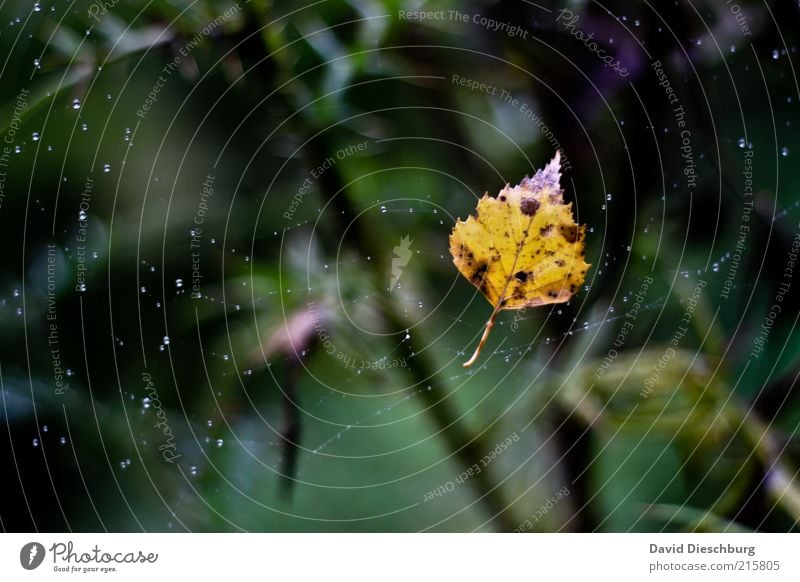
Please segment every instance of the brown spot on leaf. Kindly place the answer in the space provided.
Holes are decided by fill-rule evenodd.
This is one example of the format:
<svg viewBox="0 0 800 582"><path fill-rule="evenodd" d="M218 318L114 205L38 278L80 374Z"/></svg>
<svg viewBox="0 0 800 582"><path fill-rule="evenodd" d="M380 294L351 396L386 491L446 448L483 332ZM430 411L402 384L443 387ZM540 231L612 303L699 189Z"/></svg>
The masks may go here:
<svg viewBox="0 0 800 582"><path fill-rule="evenodd" d="M523 271L518 271L518 272L514 274L515 278L521 282L525 282L526 281L528 277L528 273Z"/></svg>
<svg viewBox="0 0 800 582"><path fill-rule="evenodd" d="M522 198L520 202L520 207L523 213L528 216L533 216L538 210L541 204L536 199L532 198Z"/></svg>
<svg viewBox="0 0 800 582"><path fill-rule="evenodd" d="M488 267L487 263L484 262L479 264L473 273L470 277L470 281L477 285L481 285L484 281L484 277L487 271Z"/></svg>
<svg viewBox="0 0 800 582"><path fill-rule="evenodd" d="M553 224L550 224L540 229L540 236L548 236L551 232L553 228Z"/></svg>
<svg viewBox="0 0 800 582"><path fill-rule="evenodd" d="M577 225L571 225L567 226L561 225L560 230L561 234L567 242L571 243L575 243L578 239L579 233L579 229Z"/></svg>

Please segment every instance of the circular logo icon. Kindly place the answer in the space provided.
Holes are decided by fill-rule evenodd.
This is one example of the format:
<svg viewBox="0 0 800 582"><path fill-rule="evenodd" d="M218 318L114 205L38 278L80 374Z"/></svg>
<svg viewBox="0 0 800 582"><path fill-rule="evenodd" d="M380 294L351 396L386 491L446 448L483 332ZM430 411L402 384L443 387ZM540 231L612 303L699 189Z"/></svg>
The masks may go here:
<svg viewBox="0 0 800 582"><path fill-rule="evenodd" d="M27 570L33 570L40 566L45 557L45 549L43 545L37 542L30 542L23 546L20 552L20 562L23 568Z"/></svg>

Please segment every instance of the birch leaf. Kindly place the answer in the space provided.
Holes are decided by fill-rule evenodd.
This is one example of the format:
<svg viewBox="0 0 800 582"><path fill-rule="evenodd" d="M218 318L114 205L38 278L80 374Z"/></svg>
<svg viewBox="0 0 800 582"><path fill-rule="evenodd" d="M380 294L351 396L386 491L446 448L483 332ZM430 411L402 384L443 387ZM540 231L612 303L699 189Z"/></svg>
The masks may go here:
<svg viewBox="0 0 800 582"><path fill-rule="evenodd" d="M475 216L469 216L466 221L457 220L450 237L450 250L456 267L486 298L494 308L474 355L462 365L469 368L476 360L488 337L498 312L505 309L520 309L568 301L583 283L589 265L584 260L584 242L586 226L574 223L571 203L565 204L560 183L560 153L557 152L549 164L513 188L508 185L494 198L486 194L479 200Z"/></svg>

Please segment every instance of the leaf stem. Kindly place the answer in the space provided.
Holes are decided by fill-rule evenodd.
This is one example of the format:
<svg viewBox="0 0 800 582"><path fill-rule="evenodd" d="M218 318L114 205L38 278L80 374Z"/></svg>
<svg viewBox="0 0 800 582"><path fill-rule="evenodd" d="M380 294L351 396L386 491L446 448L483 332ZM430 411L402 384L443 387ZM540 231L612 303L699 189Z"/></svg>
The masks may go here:
<svg viewBox="0 0 800 582"><path fill-rule="evenodd" d="M480 341L475 350L475 351L470 359L461 365L465 368L469 368L476 361L488 338L494 323L494 321L499 310L498 309L494 309L489 319L485 325L485 329Z"/></svg>

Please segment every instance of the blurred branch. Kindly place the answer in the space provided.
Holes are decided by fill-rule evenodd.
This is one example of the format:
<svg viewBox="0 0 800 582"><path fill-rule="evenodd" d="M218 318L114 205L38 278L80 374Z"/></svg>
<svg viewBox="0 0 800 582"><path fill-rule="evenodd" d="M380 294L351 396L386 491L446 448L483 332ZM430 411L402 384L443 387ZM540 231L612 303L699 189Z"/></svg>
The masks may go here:
<svg viewBox="0 0 800 582"><path fill-rule="evenodd" d="M765 466L765 475L762 482L772 500L783 508L794 520L796 525L800 522L800 489L797 484L797 477L798 471L790 469L781 459L778 444L766 425L756 417L754 413L738 409L737 412L741 417L742 426L746 437L754 448L754 451Z"/></svg>
<svg viewBox="0 0 800 582"><path fill-rule="evenodd" d="M662 504L654 504L647 507L645 511L651 518L662 521L667 525L675 523L682 525L683 531L708 533L719 532L744 533L753 532L735 522L727 520L713 512L697 509L684 505Z"/></svg>
<svg viewBox="0 0 800 582"><path fill-rule="evenodd" d="M425 401L425 411L431 417L449 448L465 468L475 465L493 446L482 441L481 435L471 435L465 430L461 415L454 406L451 399L441 397L440 392L422 389L420 393ZM324 173L320 180L320 193L328 198L340 223L340 232L346 231L348 224L354 233L359 252L365 255L371 254L371 249L378 248L375 237L362 220L355 220L357 213L345 195L332 195L337 192L343 192L343 182L335 167ZM480 471L469 482L474 485L486 509L493 517L501 531L512 531L523 519L515 520L506 509L506 504L497 485L493 481L488 471ZM415 386L423 387L434 384L445 385L445 380L437 379L436 364L430 356L430 350L424 350L415 345L419 340L419 333L415 333L413 338L409 340L409 349L417 355L408 359L408 370L412 375ZM401 331L407 327L402 314L392 302L386 305L384 315L390 327ZM324 138L310 141L311 158L325 159L326 152L336 150L325 146ZM383 282L383 273L377 272L377 265L373 264L372 275L375 288L380 288Z"/></svg>

